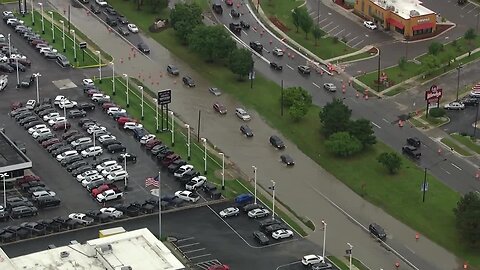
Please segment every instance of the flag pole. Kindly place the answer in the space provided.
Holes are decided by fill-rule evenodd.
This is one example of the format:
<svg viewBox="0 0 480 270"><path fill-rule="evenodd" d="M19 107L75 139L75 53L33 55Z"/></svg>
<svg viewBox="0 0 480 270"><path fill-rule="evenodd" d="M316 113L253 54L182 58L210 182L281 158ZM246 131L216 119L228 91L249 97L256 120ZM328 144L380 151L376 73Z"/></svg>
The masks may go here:
<svg viewBox="0 0 480 270"><path fill-rule="evenodd" d="M159 239L161 242L162 232L162 227L161 210L161 191L160 174L160 170L158 173L158 194L159 212Z"/></svg>

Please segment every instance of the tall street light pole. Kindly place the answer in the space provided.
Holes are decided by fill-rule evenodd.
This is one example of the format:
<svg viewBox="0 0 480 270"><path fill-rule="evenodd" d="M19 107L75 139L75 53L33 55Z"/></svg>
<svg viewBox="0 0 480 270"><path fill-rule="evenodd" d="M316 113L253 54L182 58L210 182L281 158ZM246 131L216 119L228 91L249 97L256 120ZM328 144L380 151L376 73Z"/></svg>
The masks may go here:
<svg viewBox="0 0 480 270"><path fill-rule="evenodd" d="M129 76L127 74L123 74L123 76L126 80L126 107L129 108ZM157 115L158 117L158 112Z"/></svg>
<svg viewBox="0 0 480 270"><path fill-rule="evenodd" d="M222 157L222 190L225 190L225 157L224 153L219 153Z"/></svg>
<svg viewBox="0 0 480 270"><path fill-rule="evenodd" d="M37 3L40 5L41 11L41 18L42 30L42 34L45 34L44 21L44 16L43 3Z"/></svg>
<svg viewBox="0 0 480 270"><path fill-rule="evenodd" d="M381 51L379 47L378 50L378 62L377 79L377 92L380 93L380 88L381 84L380 79L381 61Z"/></svg>
<svg viewBox="0 0 480 270"><path fill-rule="evenodd" d="M207 172L207 142L206 138L201 138L202 143L203 141L204 147L204 173L206 176Z"/></svg>
<svg viewBox="0 0 480 270"><path fill-rule="evenodd" d="M172 111L169 112L171 116L171 132L172 148L175 144L175 134L174 129L175 125L174 120L174 112Z"/></svg>
<svg viewBox="0 0 480 270"><path fill-rule="evenodd" d="M63 52L66 52L65 39L65 24L63 20L58 21L62 24L62 38L63 48Z"/></svg>
<svg viewBox="0 0 480 270"><path fill-rule="evenodd" d="M275 183L276 185L275 181L271 180L272 185L271 190L272 188L272 220L276 219L275 218Z"/></svg>
<svg viewBox="0 0 480 270"><path fill-rule="evenodd" d="M141 91L141 120L144 120L144 90L143 86L138 86L138 87Z"/></svg>
<svg viewBox="0 0 480 270"><path fill-rule="evenodd" d="M185 126L187 129L187 144L186 142L187 150L187 160L191 160L191 143L190 130L190 126L189 124L185 124Z"/></svg>
<svg viewBox="0 0 480 270"><path fill-rule="evenodd" d="M32 22L32 26L36 25L35 24L34 11L34 5L33 0L31 0L31 10Z"/></svg>
<svg viewBox="0 0 480 270"><path fill-rule="evenodd" d="M257 204L257 167L252 165L254 176L254 204Z"/></svg>
<svg viewBox="0 0 480 270"><path fill-rule="evenodd" d="M75 30L74 31L73 29L69 31L73 34L73 42L74 58L74 62L77 62L76 44L76 35Z"/></svg>
<svg viewBox="0 0 480 270"><path fill-rule="evenodd" d="M127 157L126 152L123 157L124 161L124 169L126 173L124 180L124 190L127 190L128 186L128 178L127 174L128 176L127 167ZM160 197L160 194L159 195Z"/></svg>
<svg viewBox="0 0 480 270"><path fill-rule="evenodd" d="M325 259L326 242L326 235L327 227L327 223L323 220L321 221L324 227L323 228L323 242L322 257L324 261Z"/></svg>
<svg viewBox="0 0 480 270"><path fill-rule="evenodd" d="M460 70L464 67L460 64L456 69L457 69L457 83L456 98L457 103L459 99L459 94L460 78Z"/></svg>
<svg viewBox="0 0 480 270"><path fill-rule="evenodd" d="M18 57L15 58L16 66L16 73L17 83L17 87L18 89L20 85L19 76L19 70Z"/></svg>
<svg viewBox="0 0 480 270"><path fill-rule="evenodd" d="M97 54L98 54L98 61L99 77L99 82L101 85L102 81L102 75L101 60L101 52L99 51L94 52Z"/></svg>
<svg viewBox="0 0 480 270"><path fill-rule="evenodd" d="M3 207L6 208L6 201L7 197L6 192L6 177L10 176L6 173L1 173L0 175L3 179Z"/></svg>
<svg viewBox="0 0 480 270"><path fill-rule="evenodd" d="M161 177L160 173L161 173L159 170L158 175L158 194L159 202L158 200L159 206L159 240L161 239L162 235L162 226L161 209Z"/></svg>
<svg viewBox="0 0 480 270"><path fill-rule="evenodd" d="M37 103L38 105L40 101L39 100L39 85L38 81L40 76L41 78L41 74L39 73L34 73L33 76L35 77L36 85L36 95Z"/></svg>
<svg viewBox="0 0 480 270"><path fill-rule="evenodd" d="M62 98L62 105L64 113L64 132L68 131L66 129L67 123L66 118L67 120L66 113L65 99L66 101L65 97L63 100Z"/></svg>
<svg viewBox="0 0 480 270"><path fill-rule="evenodd" d="M113 61L109 63L111 64L109 65L112 65L112 95L114 96L116 95L115 80L115 65Z"/></svg>
<svg viewBox="0 0 480 270"><path fill-rule="evenodd" d="M349 243L347 243L347 244L349 248L347 251L347 252L349 256L349 270L353 269L352 268L352 253L353 245L352 245Z"/></svg>
<svg viewBox="0 0 480 270"><path fill-rule="evenodd" d="M8 37L8 45L9 53L9 57L11 57L11 53L12 55L11 50L11 35L9 32Z"/></svg>
<svg viewBox="0 0 480 270"><path fill-rule="evenodd" d="M477 104L477 107L475 119L474 126L473 139L476 140L476 132L477 128L478 116L479 112L480 104Z"/></svg>
<svg viewBox="0 0 480 270"><path fill-rule="evenodd" d="M47 12L51 15L51 23L52 39L52 43L55 43L55 39L54 24L54 13L51 11Z"/></svg>
<svg viewBox="0 0 480 270"><path fill-rule="evenodd" d="M96 132L92 132L93 140L93 146L95 149L96 143ZM94 162L96 159L96 155L94 155L93 158Z"/></svg>

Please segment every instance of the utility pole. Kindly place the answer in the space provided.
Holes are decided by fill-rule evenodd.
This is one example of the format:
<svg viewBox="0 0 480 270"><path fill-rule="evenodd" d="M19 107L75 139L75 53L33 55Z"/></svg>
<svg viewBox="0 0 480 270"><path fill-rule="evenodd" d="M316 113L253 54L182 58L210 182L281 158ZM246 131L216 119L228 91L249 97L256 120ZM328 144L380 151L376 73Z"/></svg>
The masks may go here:
<svg viewBox="0 0 480 270"><path fill-rule="evenodd" d="M377 92L380 93L380 88L381 84L380 79L381 61L381 51L379 47L378 50L378 63L377 80Z"/></svg>

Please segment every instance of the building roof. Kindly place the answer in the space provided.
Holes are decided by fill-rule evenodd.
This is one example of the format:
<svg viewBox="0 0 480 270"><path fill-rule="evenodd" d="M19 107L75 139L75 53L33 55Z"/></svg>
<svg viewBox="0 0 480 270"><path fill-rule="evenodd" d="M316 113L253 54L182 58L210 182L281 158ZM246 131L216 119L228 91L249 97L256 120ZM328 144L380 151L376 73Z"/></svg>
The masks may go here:
<svg viewBox="0 0 480 270"><path fill-rule="evenodd" d="M75 270L79 269L100 270L129 270L134 269L179 270L185 268L181 262L177 259L165 245L160 242L147 228L137 230L113 235L88 241L84 244L75 243L70 245L46 250L10 259L0 250L0 255L6 259L0 261L0 269L5 270L13 270L17 269L28 270L45 270L49 269L62 270Z"/></svg>
<svg viewBox="0 0 480 270"><path fill-rule="evenodd" d="M370 0L374 3L384 9L388 9L403 18L406 19L417 16L421 16L431 14L435 14L435 12L422 5L422 2L418 0Z"/></svg>
<svg viewBox="0 0 480 270"><path fill-rule="evenodd" d="M7 172L15 170L32 168L32 164L29 158L22 152L19 149L11 139L5 134L3 129L0 129L0 173Z"/></svg>

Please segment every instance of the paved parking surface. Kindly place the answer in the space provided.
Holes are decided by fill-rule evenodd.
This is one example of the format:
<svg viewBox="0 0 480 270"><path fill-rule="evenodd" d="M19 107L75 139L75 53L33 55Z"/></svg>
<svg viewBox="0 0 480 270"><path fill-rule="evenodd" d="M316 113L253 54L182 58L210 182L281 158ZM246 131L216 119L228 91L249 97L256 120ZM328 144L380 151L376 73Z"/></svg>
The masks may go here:
<svg viewBox="0 0 480 270"><path fill-rule="evenodd" d="M441 127L445 132L450 133L465 133L469 135L473 136L474 131L474 127L473 125L475 121L476 111L477 113L477 107L467 106L465 110L459 111L447 111L447 115L450 119L450 122L446 124ZM480 134L479 125L477 125L477 133L476 131L477 138Z"/></svg>

